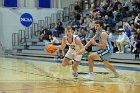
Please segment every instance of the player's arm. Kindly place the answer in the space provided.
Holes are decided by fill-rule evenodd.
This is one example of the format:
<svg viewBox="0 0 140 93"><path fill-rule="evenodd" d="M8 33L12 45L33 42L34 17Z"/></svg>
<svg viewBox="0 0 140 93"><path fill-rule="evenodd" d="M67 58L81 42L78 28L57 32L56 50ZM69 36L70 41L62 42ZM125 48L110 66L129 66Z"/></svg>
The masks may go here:
<svg viewBox="0 0 140 93"><path fill-rule="evenodd" d="M97 36L96 33L92 39L90 39L90 42L89 40L85 46L85 50L86 49L94 42L92 41L96 41Z"/></svg>
<svg viewBox="0 0 140 93"><path fill-rule="evenodd" d="M83 45L79 37L76 37L76 43L80 48L81 50L83 47Z"/></svg>
<svg viewBox="0 0 140 93"><path fill-rule="evenodd" d="M86 52L85 51L92 43L92 39L96 38L94 37L89 41L88 41L86 45L79 51L76 53L78 55L84 53L82 52Z"/></svg>
<svg viewBox="0 0 140 93"><path fill-rule="evenodd" d="M60 50L64 50L64 49L66 46L66 42L64 38L63 37L61 45L55 47Z"/></svg>
<svg viewBox="0 0 140 93"><path fill-rule="evenodd" d="M106 32L102 32L101 36L100 36L102 40L102 42L100 43L95 42L97 41L93 41L93 44L101 48L102 49L106 49L106 41L108 37L107 33Z"/></svg>

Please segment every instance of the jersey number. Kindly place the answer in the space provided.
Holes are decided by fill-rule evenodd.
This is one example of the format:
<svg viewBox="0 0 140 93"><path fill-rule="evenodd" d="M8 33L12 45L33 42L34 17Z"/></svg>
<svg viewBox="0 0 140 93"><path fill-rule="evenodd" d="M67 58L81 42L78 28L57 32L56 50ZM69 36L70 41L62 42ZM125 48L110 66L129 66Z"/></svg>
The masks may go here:
<svg viewBox="0 0 140 93"><path fill-rule="evenodd" d="M75 50L75 46L73 45L68 45L72 48L71 49Z"/></svg>

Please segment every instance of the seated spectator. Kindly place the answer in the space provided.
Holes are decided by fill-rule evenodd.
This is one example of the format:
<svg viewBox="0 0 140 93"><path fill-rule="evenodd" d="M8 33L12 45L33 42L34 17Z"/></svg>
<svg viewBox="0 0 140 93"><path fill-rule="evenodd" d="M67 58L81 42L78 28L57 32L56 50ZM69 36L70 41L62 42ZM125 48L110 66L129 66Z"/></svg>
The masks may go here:
<svg viewBox="0 0 140 93"><path fill-rule="evenodd" d="M74 11L74 15L75 21L80 20L81 16L79 12L78 11Z"/></svg>
<svg viewBox="0 0 140 93"><path fill-rule="evenodd" d="M108 17L108 15L105 15L105 18L103 20L105 29L106 31L108 26L110 29L115 29L116 23L114 19Z"/></svg>
<svg viewBox="0 0 140 93"><path fill-rule="evenodd" d="M114 54L117 50L118 51L116 44L117 35L115 34L115 30L109 30L108 33L109 33L109 37L111 41L111 45L112 44L114 48L113 47L113 52Z"/></svg>
<svg viewBox="0 0 140 93"><path fill-rule="evenodd" d="M96 31L95 30L95 20L94 19L89 17L88 19L87 30L87 31L91 33L91 38L93 34L94 35Z"/></svg>
<svg viewBox="0 0 140 93"><path fill-rule="evenodd" d="M119 7L117 6L122 3L118 0L115 0L113 10L116 11L117 11Z"/></svg>
<svg viewBox="0 0 140 93"><path fill-rule="evenodd" d="M129 38L131 35L131 31L129 26L131 25L127 26L129 25L127 25L125 23L124 28L124 32Z"/></svg>
<svg viewBox="0 0 140 93"><path fill-rule="evenodd" d="M131 33L130 40L131 49L131 53L135 53L136 51L136 38L137 34L136 31L132 31Z"/></svg>
<svg viewBox="0 0 140 93"><path fill-rule="evenodd" d="M78 28L80 27L80 22L81 21L77 20L73 22L72 25L73 27Z"/></svg>
<svg viewBox="0 0 140 93"><path fill-rule="evenodd" d="M136 16L132 15L129 22L130 26L132 25L130 24L134 24L135 18L135 17Z"/></svg>
<svg viewBox="0 0 140 93"><path fill-rule="evenodd" d="M119 29L118 32L119 35L116 41L116 44L119 51L115 52L118 53L124 53L126 45L127 46L129 46L130 42L130 41L127 35L123 32L124 30L123 29Z"/></svg>
<svg viewBox="0 0 140 93"><path fill-rule="evenodd" d="M86 43L86 38L85 40L86 36L86 32L84 27L81 27L79 32L78 35L80 38L83 45L87 44Z"/></svg>
<svg viewBox="0 0 140 93"><path fill-rule="evenodd" d="M78 11L80 13L81 12L81 8L76 2L74 6L74 11Z"/></svg>
<svg viewBox="0 0 140 93"><path fill-rule="evenodd" d="M139 54L140 52L140 28L137 29L137 33L136 46L136 53Z"/></svg>
<svg viewBox="0 0 140 93"><path fill-rule="evenodd" d="M51 30L46 28L42 30L39 36L39 39L40 41L47 40L49 41L49 39L50 41L49 36L52 35L52 32L50 31Z"/></svg>
<svg viewBox="0 0 140 93"><path fill-rule="evenodd" d="M41 30L39 36L39 41L41 41L42 42L44 38L44 30Z"/></svg>
<svg viewBox="0 0 140 93"><path fill-rule="evenodd" d="M136 27L135 29L134 23L130 23L131 32L136 32Z"/></svg>
<svg viewBox="0 0 140 93"><path fill-rule="evenodd" d="M92 38L94 35L94 34L93 30L87 30L86 35L86 39Z"/></svg>
<svg viewBox="0 0 140 93"><path fill-rule="evenodd" d="M49 38L52 44L55 45L61 45L61 43L55 36L51 35L50 34ZM59 50L57 50L56 53L58 58L61 58L61 54L60 56L61 51ZM64 50L62 50L62 59L64 56Z"/></svg>
<svg viewBox="0 0 140 93"><path fill-rule="evenodd" d="M140 12L139 12L135 19L134 24L135 22L135 26L136 28L140 28Z"/></svg>
<svg viewBox="0 0 140 93"><path fill-rule="evenodd" d="M122 21L125 15L125 13L124 9L121 4L118 4L118 8L117 11L113 11L117 13L115 13L116 15L115 19L116 21L117 22Z"/></svg>
<svg viewBox="0 0 140 93"><path fill-rule="evenodd" d="M53 35L57 37L59 37L60 34L64 33L64 27L61 25L63 25L61 21L59 20L61 19L58 19L55 25L55 30L53 31Z"/></svg>

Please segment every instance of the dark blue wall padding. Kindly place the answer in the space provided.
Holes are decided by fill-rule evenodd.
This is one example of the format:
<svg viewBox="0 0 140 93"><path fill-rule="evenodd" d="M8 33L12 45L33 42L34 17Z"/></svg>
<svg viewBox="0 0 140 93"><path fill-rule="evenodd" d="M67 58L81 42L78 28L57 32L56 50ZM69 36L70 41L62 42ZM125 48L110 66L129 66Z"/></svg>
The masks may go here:
<svg viewBox="0 0 140 93"><path fill-rule="evenodd" d="M39 0L38 3L39 8L50 8L51 6L51 0Z"/></svg>
<svg viewBox="0 0 140 93"><path fill-rule="evenodd" d="M3 0L4 6L7 7L18 7L18 3L17 0Z"/></svg>

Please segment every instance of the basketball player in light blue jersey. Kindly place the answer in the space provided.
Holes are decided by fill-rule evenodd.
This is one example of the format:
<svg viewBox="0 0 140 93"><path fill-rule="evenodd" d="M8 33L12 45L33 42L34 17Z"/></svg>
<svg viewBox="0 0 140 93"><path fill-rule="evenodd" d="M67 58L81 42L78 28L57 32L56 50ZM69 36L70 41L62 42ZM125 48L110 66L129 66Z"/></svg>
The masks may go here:
<svg viewBox="0 0 140 93"><path fill-rule="evenodd" d="M89 70L89 75L86 77L84 78L87 80L93 80L93 70L94 62L92 62L96 59L100 59L104 62L102 63L113 72L114 72L115 76L117 76L118 78L119 75L116 71L115 69L109 62L111 55L113 52L113 45L112 47L111 42L109 38L108 39L108 34L102 29L103 25L103 22L102 21L99 21L95 22L95 27L96 33L94 37L93 35L93 38L86 44L84 48L83 48L78 52L72 54L73 56L73 57L77 55L81 54L92 44L93 44L100 48L98 51L93 53L88 56ZM96 40L99 40L99 42L96 42Z"/></svg>
<svg viewBox="0 0 140 93"><path fill-rule="evenodd" d="M75 56L77 57L73 58L71 54L74 52L78 52L79 51L83 48L83 44L82 44L80 39L77 35L73 35L73 31L71 27L70 28L69 26L65 28L65 35L62 40L62 44L60 46L56 46L57 49L62 49L63 50L66 46L67 44L69 47L69 49L66 54L62 62L62 66L64 66L64 67L68 65L70 60L74 60L73 64L72 65L73 72L74 78L74 79L78 79L78 75L77 72L79 63L80 64L82 56L82 54L79 54Z"/></svg>

